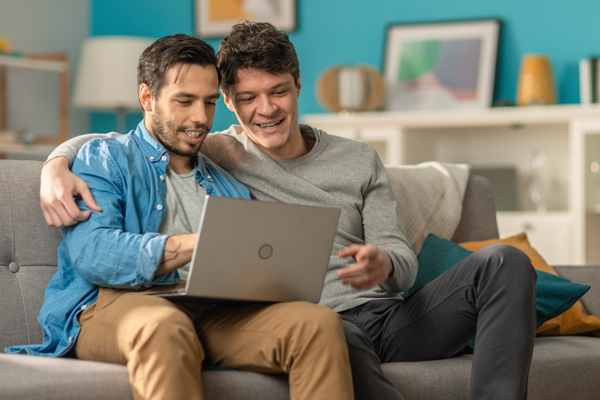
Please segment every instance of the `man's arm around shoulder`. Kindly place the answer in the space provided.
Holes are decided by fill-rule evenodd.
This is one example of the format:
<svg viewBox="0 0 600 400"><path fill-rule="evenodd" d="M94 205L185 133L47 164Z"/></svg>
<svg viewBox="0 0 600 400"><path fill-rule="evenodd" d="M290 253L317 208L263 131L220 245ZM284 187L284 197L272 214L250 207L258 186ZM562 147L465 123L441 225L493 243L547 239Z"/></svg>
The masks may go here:
<svg viewBox="0 0 600 400"><path fill-rule="evenodd" d="M41 172L40 195L40 205L47 224L51 226L59 227L72 225L89 218L90 211L83 212L76 205L73 199L75 195L80 195L89 208L94 211L102 211L91 195L85 182L74 175L69 170L80 148L91 139L114 137L120 135L115 132L105 134L88 134L75 137L59 145L49 156Z"/></svg>

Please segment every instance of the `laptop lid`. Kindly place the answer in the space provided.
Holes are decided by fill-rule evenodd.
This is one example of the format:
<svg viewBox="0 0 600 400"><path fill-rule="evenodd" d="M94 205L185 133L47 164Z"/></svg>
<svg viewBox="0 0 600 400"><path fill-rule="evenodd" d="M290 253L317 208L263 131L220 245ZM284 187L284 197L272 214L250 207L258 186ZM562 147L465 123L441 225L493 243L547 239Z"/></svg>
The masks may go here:
<svg viewBox="0 0 600 400"><path fill-rule="evenodd" d="M341 210L334 208L216 197L207 195L200 223L198 239L193 254L186 289L187 295L192 296L226 300L267 301L273 302L302 300L317 303L320 298L337 228Z"/></svg>

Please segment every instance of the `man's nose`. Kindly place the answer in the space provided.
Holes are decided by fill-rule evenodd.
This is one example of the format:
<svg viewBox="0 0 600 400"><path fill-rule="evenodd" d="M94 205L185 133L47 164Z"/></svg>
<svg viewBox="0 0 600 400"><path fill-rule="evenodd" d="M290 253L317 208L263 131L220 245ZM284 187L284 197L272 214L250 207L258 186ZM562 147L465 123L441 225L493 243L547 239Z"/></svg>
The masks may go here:
<svg viewBox="0 0 600 400"><path fill-rule="evenodd" d="M277 105L273 102L271 97L267 95L263 95L265 96L260 96L258 99L258 113L262 115L270 115L276 111L277 109Z"/></svg>
<svg viewBox="0 0 600 400"><path fill-rule="evenodd" d="M207 124L208 122L208 113L207 108L204 103L198 102L193 108L191 115L191 121L194 123L203 124Z"/></svg>

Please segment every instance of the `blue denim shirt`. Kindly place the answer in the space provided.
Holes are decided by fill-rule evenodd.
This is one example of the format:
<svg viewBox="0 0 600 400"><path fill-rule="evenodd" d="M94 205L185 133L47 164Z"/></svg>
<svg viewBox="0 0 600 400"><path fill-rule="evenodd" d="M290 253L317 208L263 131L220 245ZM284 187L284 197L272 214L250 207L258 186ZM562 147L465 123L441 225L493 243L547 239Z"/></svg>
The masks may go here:
<svg viewBox="0 0 600 400"><path fill-rule="evenodd" d="M100 286L129 289L179 283L180 279L177 270L155 278L154 273L161 261L167 236L157 232L163 217L166 198L165 170L169 160L167 152L147 130L142 119L135 130L126 135L114 138L91 140L81 148L73 165L72 171L87 182L96 201L103 211L93 212L87 221L61 229L63 239L58 250L58 270L47 285L44 301L38 319L43 331L43 344L18 346L6 349L6 353L21 353L50 356L62 356L71 349L80 331L77 315L96 301ZM204 187L209 195L250 199L248 190L225 171L200 153L196 170L196 183ZM81 200L77 203L81 209L88 209Z"/></svg>

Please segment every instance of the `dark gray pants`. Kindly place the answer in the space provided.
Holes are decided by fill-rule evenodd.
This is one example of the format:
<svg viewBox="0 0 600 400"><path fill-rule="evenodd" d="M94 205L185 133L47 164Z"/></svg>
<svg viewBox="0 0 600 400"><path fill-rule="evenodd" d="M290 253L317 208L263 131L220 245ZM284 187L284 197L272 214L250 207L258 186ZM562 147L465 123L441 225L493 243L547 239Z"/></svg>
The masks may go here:
<svg viewBox="0 0 600 400"><path fill-rule="evenodd" d="M528 257L513 246L497 244L488 246L466 258L444 274L420 289L404 300L374 300L341 313L350 349L356 399L402 399L381 372L380 362L422 361L452 357L476 336L475 349L472 366L470 399L527 399L527 383L535 335L535 284L537 276ZM366 354L373 350L378 358ZM368 339L364 338L352 325L360 330Z"/></svg>

